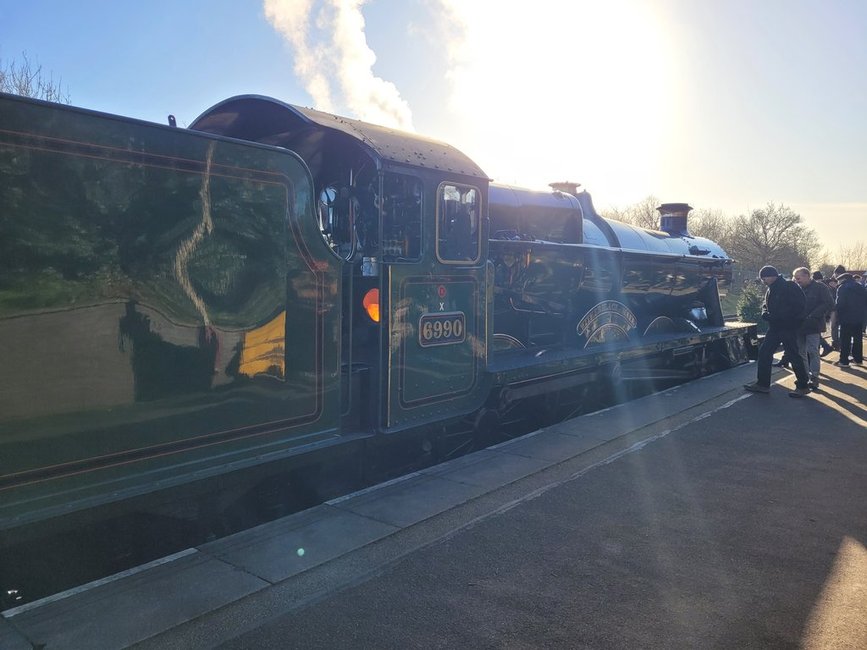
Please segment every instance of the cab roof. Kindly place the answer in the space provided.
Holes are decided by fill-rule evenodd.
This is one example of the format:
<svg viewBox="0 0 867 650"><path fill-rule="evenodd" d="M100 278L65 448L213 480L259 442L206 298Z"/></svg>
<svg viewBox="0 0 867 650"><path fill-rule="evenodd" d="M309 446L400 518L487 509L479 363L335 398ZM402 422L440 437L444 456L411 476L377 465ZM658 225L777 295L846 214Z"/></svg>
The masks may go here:
<svg viewBox="0 0 867 650"><path fill-rule="evenodd" d="M231 137L259 142L273 142L276 136L316 127L344 134L354 139L373 155L383 161L450 172L488 180L488 176L467 156L451 145L414 134L335 115L313 109L294 106L270 97L255 95L241 95L222 101L204 112L191 124L190 129Z"/></svg>

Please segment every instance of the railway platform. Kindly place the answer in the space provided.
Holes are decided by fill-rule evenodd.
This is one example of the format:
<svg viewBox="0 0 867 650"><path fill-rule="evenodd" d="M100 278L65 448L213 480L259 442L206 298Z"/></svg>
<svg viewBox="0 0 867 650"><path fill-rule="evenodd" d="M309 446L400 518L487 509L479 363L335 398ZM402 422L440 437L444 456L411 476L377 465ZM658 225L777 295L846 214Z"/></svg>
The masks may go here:
<svg viewBox="0 0 867 650"><path fill-rule="evenodd" d="M747 394L741 386L756 377L753 363L547 428L497 446L162 559L114 576L1 613L0 648L207 648L612 647L867 647L867 392L867 367L839 368L824 362L822 390L803 400L787 397L794 376L778 370L770 395Z"/></svg>

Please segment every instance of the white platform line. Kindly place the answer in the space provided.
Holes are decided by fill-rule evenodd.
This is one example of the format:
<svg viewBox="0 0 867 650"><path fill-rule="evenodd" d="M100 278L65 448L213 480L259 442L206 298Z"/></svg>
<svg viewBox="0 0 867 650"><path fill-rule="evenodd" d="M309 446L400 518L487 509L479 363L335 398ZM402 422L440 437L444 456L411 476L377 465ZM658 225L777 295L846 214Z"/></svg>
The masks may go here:
<svg viewBox="0 0 867 650"><path fill-rule="evenodd" d="M333 499L325 502L326 505L335 505L350 499L376 491L422 475L422 472L412 472L412 473L397 477L388 481L365 488Z"/></svg>
<svg viewBox="0 0 867 650"><path fill-rule="evenodd" d="M194 547L179 552L94 581L48 596L38 600L15 607L0 612L4 617L9 618L40 607L87 591L96 587L116 581L121 579L173 561L198 552Z"/></svg>

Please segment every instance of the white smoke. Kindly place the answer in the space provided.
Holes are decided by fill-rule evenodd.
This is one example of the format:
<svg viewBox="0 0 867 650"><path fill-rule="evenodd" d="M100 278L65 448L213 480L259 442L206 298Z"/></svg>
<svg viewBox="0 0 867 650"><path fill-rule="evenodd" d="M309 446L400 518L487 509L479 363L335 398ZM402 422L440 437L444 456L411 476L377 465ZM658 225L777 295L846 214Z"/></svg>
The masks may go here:
<svg viewBox="0 0 867 650"><path fill-rule="evenodd" d="M411 111L394 84L375 76L372 69L377 57L367 44L364 19L361 9L367 0L263 0L266 18L284 37L292 48L294 57L294 71L312 98L315 108L334 113L343 104L352 114L365 121L406 130L413 130Z"/></svg>

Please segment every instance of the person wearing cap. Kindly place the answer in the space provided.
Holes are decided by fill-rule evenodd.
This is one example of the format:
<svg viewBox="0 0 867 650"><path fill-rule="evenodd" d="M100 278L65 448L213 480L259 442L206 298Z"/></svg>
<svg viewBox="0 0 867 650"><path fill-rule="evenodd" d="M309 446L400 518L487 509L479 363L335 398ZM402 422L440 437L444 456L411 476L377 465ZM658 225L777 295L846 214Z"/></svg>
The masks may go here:
<svg viewBox="0 0 867 650"><path fill-rule="evenodd" d="M806 300L805 317L797 333L797 342L799 351L809 376L809 388L813 390L819 390L820 356L819 348L822 334L825 330L826 324L826 315L834 305L834 300L828 287L820 281L815 281L806 267L799 267L793 271L793 279L803 291Z"/></svg>
<svg viewBox="0 0 867 650"><path fill-rule="evenodd" d="M743 386L747 391L759 393L769 393L773 356L778 347L782 344L795 372L796 382L795 389L789 392L789 396L799 398L809 394L807 370L797 347L797 332L803 322L806 309L806 298L800 286L793 281L783 279L774 267L767 265L760 270L759 278L767 287L764 303L762 307L762 318L769 323L769 328L759 349L757 363L757 381Z"/></svg>
<svg viewBox="0 0 867 650"><path fill-rule="evenodd" d="M852 359L852 363L859 366L863 364L863 347L862 332L867 315L867 288L855 281L852 275L848 273L842 273L838 278L840 282L837 292L836 306L840 330L840 359L834 364L847 368L850 364L850 352Z"/></svg>

